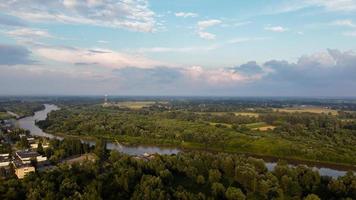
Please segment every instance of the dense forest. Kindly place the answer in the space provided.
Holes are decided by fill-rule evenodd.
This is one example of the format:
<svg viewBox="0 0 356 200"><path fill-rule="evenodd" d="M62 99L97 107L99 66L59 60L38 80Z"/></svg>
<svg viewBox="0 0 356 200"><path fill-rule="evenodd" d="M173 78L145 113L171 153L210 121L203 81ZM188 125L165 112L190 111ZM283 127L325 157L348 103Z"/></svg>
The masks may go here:
<svg viewBox="0 0 356 200"><path fill-rule="evenodd" d="M0 101L0 120L3 119L5 119L13 117L14 116L4 114L8 111L10 111L14 113L20 117L23 117L33 115L34 112L44 109L44 107L43 103L39 102L27 101L13 100L15 101L3 102ZM2 119L1 115L5 116Z"/></svg>
<svg viewBox="0 0 356 200"><path fill-rule="evenodd" d="M356 176L351 172L337 179L332 179L328 177L322 177L315 171L303 166L291 167L280 161L272 172L268 171L262 160L221 153L217 154L191 152L193 153L181 153L177 155L165 156L156 155L148 160L133 157L113 151L109 153L103 147L92 150L99 156L96 162L86 161L82 164L60 165L53 169L31 174L23 180L12 178L0 181L0 199L87 199L143 199L147 200L170 199L222 199L233 200L256 199L306 199L310 200L325 199L356 199Z"/></svg>

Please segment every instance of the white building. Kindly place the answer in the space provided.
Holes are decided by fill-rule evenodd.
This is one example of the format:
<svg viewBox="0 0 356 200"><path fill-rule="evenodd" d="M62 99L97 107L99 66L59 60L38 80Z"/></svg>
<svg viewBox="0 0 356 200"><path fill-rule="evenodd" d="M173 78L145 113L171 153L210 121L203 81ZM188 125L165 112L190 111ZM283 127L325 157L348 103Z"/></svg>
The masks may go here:
<svg viewBox="0 0 356 200"><path fill-rule="evenodd" d="M47 157L42 156L36 152L32 151L19 151L17 152L16 153L17 157L23 162L21 163L28 164L26 163L31 163L31 160L34 159L38 162L42 162L47 160Z"/></svg>
<svg viewBox="0 0 356 200"><path fill-rule="evenodd" d="M10 162L11 164L11 159L9 154L0 154L0 167L5 167L9 166Z"/></svg>

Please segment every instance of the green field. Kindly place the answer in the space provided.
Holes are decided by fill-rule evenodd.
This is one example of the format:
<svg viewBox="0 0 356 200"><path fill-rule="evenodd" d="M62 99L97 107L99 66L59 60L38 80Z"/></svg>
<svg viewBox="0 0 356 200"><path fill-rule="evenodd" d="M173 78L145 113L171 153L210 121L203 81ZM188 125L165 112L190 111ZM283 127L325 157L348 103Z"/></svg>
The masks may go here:
<svg viewBox="0 0 356 200"><path fill-rule="evenodd" d="M246 116L255 117L259 117L259 113L247 112L236 112L233 114L237 115Z"/></svg>
<svg viewBox="0 0 356 200"><path fill-rule="evenodd" d="M327 108L319 107L292 107L288 108L282 108L274 109L274 111L279 112L295 113L296 112L301 113L305 112L308 113L323 114L321 113L327 114L331 113L333 115L338 115L338 110L331 109Z"/></svg>
<svg viewBox="0 0 356 200"><path fill-rule="evenodd" d="M2 120L12 118L12 116L5 112L0 112L0 120Z"/></svg>
<svg viewBox="0 0 356 200"><path fill-rule="evenodd" d="M152 101L123 101L125 102L109 103L110 106L115 106L137 110L142 109L142 108L151 106L157 103L164 104L167 102L159 101L160 102Z"/></svg>

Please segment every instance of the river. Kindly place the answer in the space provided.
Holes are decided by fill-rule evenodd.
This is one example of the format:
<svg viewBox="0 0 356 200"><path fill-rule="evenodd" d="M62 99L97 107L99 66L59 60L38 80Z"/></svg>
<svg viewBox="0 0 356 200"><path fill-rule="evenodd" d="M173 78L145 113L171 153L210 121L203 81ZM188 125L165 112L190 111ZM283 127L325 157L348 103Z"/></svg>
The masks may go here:
<svg viewBox="0 0 356 200"><path fill-rule="evenodd" d="M36 120L37 121L45 120L47 118L47 114L51 112L60 109L55 105L45 104L45 109L40 111L35 112L33 116L26 117L18 120L18 126L23 129L29 130L31 135L36 136L51 138L64 139L61 137L46 133L35 124ZM165 155L178 154L179 150L175 148L165 148L153 146L127 146L117 143L111 142L107 142L107 148L111 150L117 150L117 151L131 155L142 155L145 153L153 154L154 153ZM82 140L83 142L95 145L95 141Z"/></svg>
<svg viewBox="0 0 356 200"><path fill-rule="evenodd" d="M36 136L51 138L64 139L61 137L46 133L35 124L36 121L44 120L47 118L47 114L51 112L60 109L55 105L45 104L45 109L40 111L35 112L33 116L26 117L18 120L17 122L19 127L30 131L30 134ZM180 152L180 150L176 148L169 148L153 146L126 146L119 143L109 142L107 144L107 148L111 150L116 150L123 153L131 155L142 155L145 153L153 154L156 153L163 155L167 155L176 154ZM319 171L320 175L333 177L336 178L345 175L346 171L339 170L321 166L315 167L316 166L311 166L315 170ZM266 166L271 172L277 164L274 162L266 162ZM95 141L82 140L82 142L93 144L95 144Z"/></svg>

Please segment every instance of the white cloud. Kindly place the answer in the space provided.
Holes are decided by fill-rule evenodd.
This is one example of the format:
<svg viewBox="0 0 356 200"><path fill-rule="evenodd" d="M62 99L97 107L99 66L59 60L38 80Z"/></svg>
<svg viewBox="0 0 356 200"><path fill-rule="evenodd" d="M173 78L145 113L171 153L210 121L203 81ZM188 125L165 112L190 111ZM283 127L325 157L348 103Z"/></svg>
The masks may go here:
<svg viewBox="0 0 356 200"><path fill-rule="evenodd" d="M301 56L298 60L299 70L301 69L304 70L308 70L310 66L320 67L324 67L327 68L332 67L336 65L336 61L334 57L329 53L331 52L319 52L309 55L305 55Z"/></svg>
<svg viewBox="0 0 356 200"><path fill-rule="evenodd" d="M137 51L139 52L146 53L144 52L155 53L163 53L172 52L181 53L194 52L209 51L217 49L220 46L218 45L210 45L212 46L192 47L176 47L178 48L170 47L159 47L145 48L141 48Z"/></svg>
<svg viewBox="0 0 356 200"><path fill-rule="evenodd" d="M218 25L222 23L223 22L221 20L213 19L210 20L199 21L197 24L198 30L197 34L198 34L200 38L208 40L214 40L216 37L216 35L212 33L210 33L204 30L210 27Z"/></svg>
<svg viewBox="0 0 356 200"><path fill-rule="evenodd" d="M185 17L183 18L192 17L196 17L199 15L197 13L187 12L178 12L174 14L176 15L174 16L179 17Z"/></svg>
<svg viewBox="0 0 356 200"><path fill-rule="evenodd" d="M237 73L233 70L221 68L215 69L204 69L203 67L199 66L191 66L193 67L184 68L182 72L187 78L193 82L201 82L206 84L210 84L215 86L219 85L234 84L237 82L242 82L251 81L250 77L244 76L238 73Z"/></svg>
<svg viewBox="0 0 356 200"><path fill-rule="evenodd" d="M33 47L33 52L42 57L51 60L56 61L60 63L64 63L86 65L92 65L109 68L116 69L133 66L140 68L149 68L163 65L167 66L167 64L146 58L140 55L132 55L114 51L106 49L89 49L69 48L49 47L43 46Z"/></svg>
<svg viewBox="0 0 356 200"><path fill-rule="evenodd" d="M198 23L198 28L201 30L203 30L207 28L221 24L222 22L221 20L213 19L212 20L208 20L200 21Z"/></svg>
<svg viewBox="0 0 356 200"><path fill-rule="evenodd" d="M216 35L208 32L200 31L199 30L198 34L200 38L208 40L214 40L216 37Z"/></svg>
<svg viewBox="0 0 356 200"><path fill-rule="evenodd" d="M108 41L104 40L98 40L97 43L105 44L110 43Z"/></svg>
<svg viewBox="0 0 356 200"><path fill-rule="evenodd" d="M54 22L78 24L88 24L97 26L101 26L119 28L125 28L130 30L146 32L151 32L155 30L156 21L155 20L155 13L149 9L148 0L97 0L79 1L75 0L53 1L44 1L38 0L20 1L15 0L11 1L0 1L0 12L15 16L28 21L43 22Z"/></svg>
<svg viewBox="0 0 356 200"><path fill-rule="evenodd" d="M354 28L356 27L356 23L355 25L352 20L346 19L342 20L338 20L331 23L333 25L342 26Z"/></svg>
<svg viewBox="0 0 356 200"><path fill-rule="evenodd" d="M45 30L38 29L24 28L19 28L21 29L16 29L9 31L6 32L7 35L17 38L29 39L34 38L52 38L53 36Z"/></svg>
<svg viewBox="0 0 356 200"><path fill-rule="evenodd" d="M265 37L246 37L244 38L235 38L228 41L227 43L231 44L235 44L240 43L252 41L258 41L267 40L271 38Z"/></svg>
<svg viewBox="0 0 356 200"><path fill-rule="evenodd" d="M276 7L271 8L268 14L277 14L282 13L293 12L309 8L320 8L326 11L331 12L351 12L356 10L356 1L354 0L294 0L290 1L286 1Z"/></svg>
<svg viewBox="0 0 356 200"><path fill-rule="evenodd" d="M306 5L313 6L322 7L329 11L355 11L356 9L356 1L354 0L306 0L305 3Z"/></svg>
<svg viewBox="0 0 356 200"><path fill-rule="evenodd" d="M281 26L269 26L265 27L265 30L275 32L284 32L288 31L288 29Z"/></svg>
<svg viewBox="0 0 356 200"><path fill-rule="evenodd" d="M63 0L64 7L65 6L71 8L72 8L78 5L77 2L77 0Z"/></svg>

